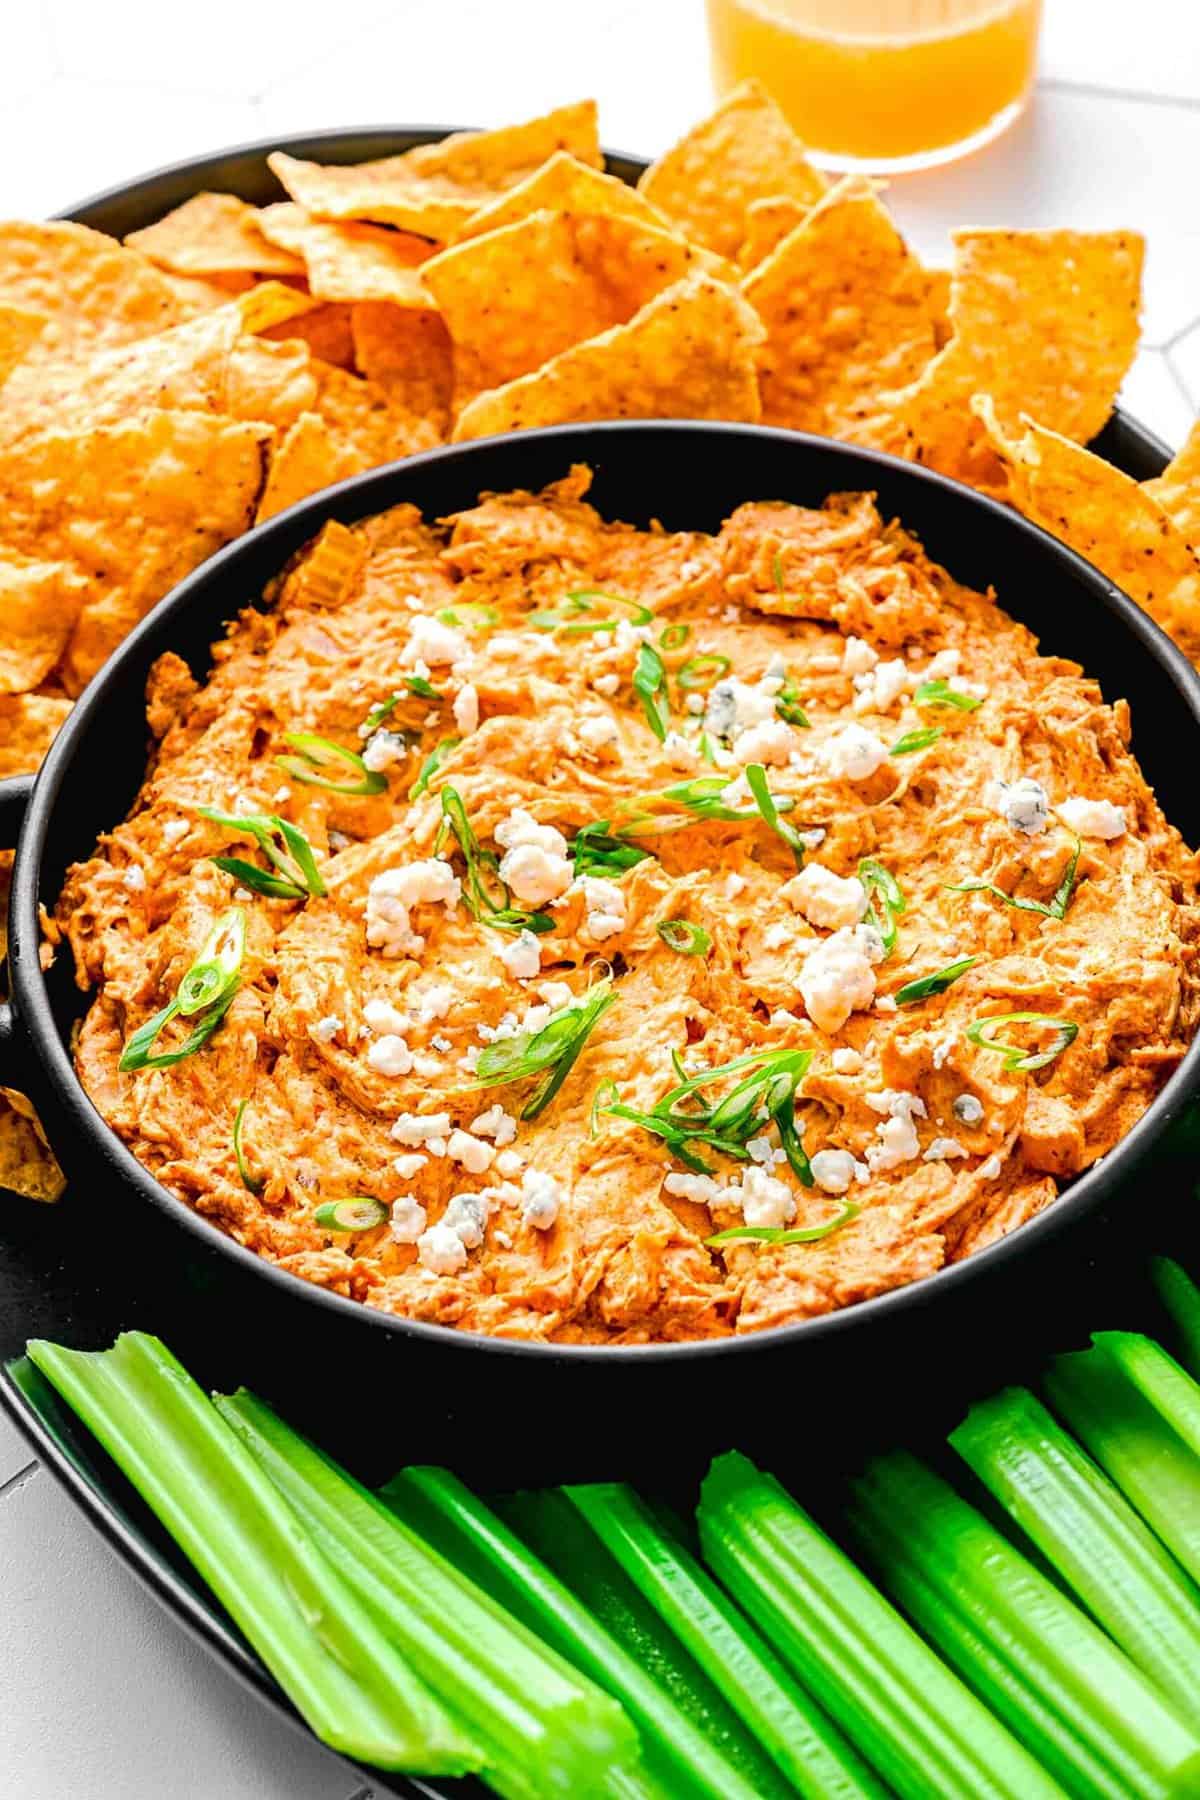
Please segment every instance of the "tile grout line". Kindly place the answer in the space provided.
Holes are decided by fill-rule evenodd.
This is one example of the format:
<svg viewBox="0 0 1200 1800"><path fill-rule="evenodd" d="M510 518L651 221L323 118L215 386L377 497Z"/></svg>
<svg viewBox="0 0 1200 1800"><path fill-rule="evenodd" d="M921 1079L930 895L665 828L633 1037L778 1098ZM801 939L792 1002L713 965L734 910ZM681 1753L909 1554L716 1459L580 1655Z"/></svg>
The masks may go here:
<svg viewBox="0 0 1200 1800"><path fill-rule="evenodd" d="M1192 98L1107 86L1097 83L1079 82L1060 77L1044 76L1038 78L1037 86L1042 89L1094 98L1111 99L1188 111L1200 111L1200 97Z"/></svg>
<svg viewBox="0 0 1200 1800"><path fill-rule="evenodd" d="M0 1484L0 1501L17 1491L26 1484L39 1472L40 1464L35 1458ZM351 1800L358 1800L358 1796L353 1796Z"/></svg>

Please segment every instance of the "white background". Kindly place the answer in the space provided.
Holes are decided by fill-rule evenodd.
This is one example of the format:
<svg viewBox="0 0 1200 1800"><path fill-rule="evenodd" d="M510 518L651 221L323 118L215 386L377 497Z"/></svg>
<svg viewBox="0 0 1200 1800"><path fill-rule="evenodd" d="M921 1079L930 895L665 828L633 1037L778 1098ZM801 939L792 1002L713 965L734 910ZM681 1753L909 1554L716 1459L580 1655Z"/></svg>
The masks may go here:
<svg viewBox="0 0 1200 1800"><path fill-rule="evenodd" d="M0 55L0 216L41 216L156 165L246 139L367 123L504 123L588 93L599 98L606 144L653 155L705 111L709 99L702 0L197 0L7 0ZM360 1783L324 1752L275 1721L186 1640L79 1519L9 1425L0 1426L0 1800L367 1800ZM1139 227L1149 236L1144 349L1124 390L1128 407L1174 445L1182 439L1200 402L1200 13L1191 0L1048 0L1042 76L1032 110L1001 142L968 163L894 184L889 200L918 250L944 260L948 230L961 223Z"/></svg>

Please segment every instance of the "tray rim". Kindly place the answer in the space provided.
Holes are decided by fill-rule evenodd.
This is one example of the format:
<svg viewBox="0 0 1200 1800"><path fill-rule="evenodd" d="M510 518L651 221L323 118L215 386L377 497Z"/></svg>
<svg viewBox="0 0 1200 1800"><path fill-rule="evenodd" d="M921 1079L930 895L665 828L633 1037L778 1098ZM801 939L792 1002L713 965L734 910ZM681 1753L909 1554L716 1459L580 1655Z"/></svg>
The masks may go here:
<svg viewBox="0 0 1200 1800"><path fill-rule="evenodd" d="M144 1590L245 1689L253 1694L294 1730L320 1743L214 1600L206 1601L171 1565L59 1441L24 1394L8 1367L0 1364L0 1405L47 1473L68 1496L109 1549L129 1569ZM394 124L335 128L254 139L168 163L87 195L51 217L90 225L92 216L121 204L158 205L163 212L197 191L225 165L254 157L263 161L273 149L310 159L323 155L331 162L364 160L364 142L379 146L367 155L396 154L419 143L434 142L467 126ZM483 1791L474 1784L454 1783L448 1790L415 1777L371 1770L322 1745L327 1754L376 1789L433 1800ZM1142 460L1166 465L1172 454L1169 446L1125 409L1116 406L1106 431L1114 430ZM648 166L648 159L627 152L604 150L606 166L626 179Z"/></svg>

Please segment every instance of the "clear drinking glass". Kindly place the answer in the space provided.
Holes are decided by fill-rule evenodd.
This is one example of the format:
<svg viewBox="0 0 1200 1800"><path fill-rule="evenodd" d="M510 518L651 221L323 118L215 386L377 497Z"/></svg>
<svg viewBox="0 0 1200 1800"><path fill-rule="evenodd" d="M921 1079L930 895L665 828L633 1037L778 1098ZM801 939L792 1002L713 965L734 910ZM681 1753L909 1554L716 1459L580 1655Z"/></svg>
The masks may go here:
<svg viewBox="0 0 1200 1800"><path fill-rule="evenodd" d="M1032 88L1043 0L707 0L714 80L720 94L752 76L760 80L784 110L818 163L829 169L885 172L919 169L963 155L994 138L1016 118Z"/></svg>

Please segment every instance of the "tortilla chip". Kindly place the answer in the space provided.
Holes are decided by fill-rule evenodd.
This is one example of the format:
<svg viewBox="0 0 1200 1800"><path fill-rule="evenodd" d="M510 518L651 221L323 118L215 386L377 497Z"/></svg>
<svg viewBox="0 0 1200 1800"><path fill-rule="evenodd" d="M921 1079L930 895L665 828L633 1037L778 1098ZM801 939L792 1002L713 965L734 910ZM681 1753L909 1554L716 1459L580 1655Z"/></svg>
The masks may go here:
<svg viewBox="0 0 1200 1800"><path fill-rule="evenodd" d="M332 428L318 413L304 412L292 425L271 456L267 479L254 521L261 523L313 493L360 471L364 465L347 444L338 441Z"/></svg>
<svg viewBox="0 0 1200 1800"><path fill-rule="evenodd" d="M77 621L87 586L82 577L72 566L0 553L0 694L29 693L47 679L58 663Z"/></svg>
<svg viewBox="0 0 1200 1800"><path fill-rule="evenodd" d="M299 317L270 327L258 334L267 341L305 341L314 357L349 370L355 367L354 341L351 324L351 307L340 303L328 303L319 306Z"/></svg>
<svg viewBox="0 0 1200 1800"><path fill-rule="evenodd" d="M95 354L89 361L64 363L49 371L22 364L0 394L0 433L9 444L35 431L77 429L113 422L147 410L199 410L287 426L314 400L317 386L308 369L311 357L306 345L270 343L246 333L246 301L236 299L155 336ZM275 310L268 301L266 317Z"/></svg>
<svg viewBox="0 0 1200 1800"><path fill-rule="evenodd" d="M1200 419L1193 426L1186 442L1161 476L1142 483L1144 491L1166 511L1177 528L1194 548L1200 549Z"/></svg>
<svg viewBox="0 0 1200 1800"><path fill-rule="evenodd" d="M47 325L25 358L40 363L80 355L159 332L186 318L188 310L159 270L137 252L124 249L111 238L75 223L0 223L0 302L45 315Z"/></svg>
<svg viewBox="0 0 1200 1800"><path fill-rule="evenodd" d="M46 314L24 308L0 304L0 387L4 384L17 364L21 362L41 335L47 321Z"/></svg>
<svg viewBox="0 0 1200 1800"><path fill-rule="evenodd" d="M230 194L206 192L197 194L147 228L131 233L124 240L126 247L137 250L162 267L179 274L197 276L220 274L304 274L304 259L266 237L260 228L258 209Z"/></svg>
<svg viewBox="0 0 1200 1800"><path fill-rule="evenodd" d="M163 269L162 274L173 294L182 302L184 318L226 303L231 298L248 291L256 285L255 277L249 274L212 276L206 278L183 276Z"/></svg>
<svg viewBox="0 0 1200 1800"><path fill-rule="evenodd" d="M505 431L578 420L644 417L683 417L754 421L761 415L754 356L766 333L752 308L737 293L703 274L696 274L663 291L629 321L564 352L533 373L479 396L460 414L453 437L457 441Z"/></svg>
<svg viewBox="0 0 1200 1800"><path fill-rule="evenodd" d="M738 87L702 122L642 175L637 188L647 200L684 228L689 237L730 260L735 259L747 235L747 209L757 200L785 197L811 207L825 190L826 181L808 161L803 144L764 89L751 80Z"/></svg>
<svg viewBox="0 0 1200 1800"><path fill-rule="evenodd" d="M938 348L943 348L953 334L949 313L952 276L948 269L926 269L927 293L927 306L932 319Z"/></svg>
<svg viewBox="0 0 1200 1800"><path fill-rule="evenodd" d="M71 700L25 693L13 695L0 695L0 779L35 773L54 737L72 708Z"/></svg>
<svg viewBox="0 0 1200 1800"><path fill-rule="evenodd" d="M287 246L303 259L311 293L323 300L348 303L376 299L402 306L430 308L433 304L422 282L419 265L429 257L432 246L424 239L376 225L355 222L337 223L314 219L301 207L289 202L264 209L261 225L275 243Z"/></svg>
<svg viewBox="0 0 1200 1800"><path fill-rule="evenodd" d="M1194 658L1200 650L1200 566L1184 535L1146 488L1085 448L1025 417L1023 437L1015 438L1005 431L990 397L981 395L974 401L974 413L1008 472L1010 499L1019 511L1085 557L1128 594Z"/></svg>
<svg viewBox="0 0 1200 1800"><path fill-rule="evenodd" d="M397 406L414 416L427 419L443 436L448 432L454 385L453 352L445 324L436 312L420 313L382 303L365 302L352 308L351 320L356 367L363 376L385 390Z"/></svg>
<svg viewBox="0 0 1200 1800"><path fill-rule="evenodd" d="M361 470L379 466L442 442L442 435L431 420L409 412L381 385L330 367L319 372L317 397L312 410L321 416L340 455L355 458Z"/></svg>
<svg viewBox="0 0 1200 1800"><path fill-rule="evenodd" d="M924 269L908 249L869 183L853 176L830 192L745 280L741 290L762 319L768 334L759 361L763 419L766 423L837 436L865 413L876 411L879 394L913 382L937 352Z"/></svg>
<svg viewBox="0 0 1200 1800"><path fill-rule="evenodd" d="M459 133L393 157L353 166L321 166L274 152L267 161L290 197L318 218L365 219L402 228L439 241L448 241L479 209L516 184L561 149L592 166L601 167L595 102L585 100L516 126L474 133Z"/></svg>
<svg viewBox="0 0 1200 1800"><path fill-rule="evenodd" d="M564 350L628 320L661 290L683 279L693 267L693 255L681 238L621 217L566 214L541 211L498 230L451 247L425 265L425 279L448 328L454 347L456 401L459 406L483 389L500 386L544 364Z"/></svg>
<svg viewBox="0 0 1200 1800"><path fill-rule="evenodd" d="M61 677L68 694L78 693L112 650L150 608L204 559L250 526L263 478L265 426L233 422L201 412L161 411L80 432L47 432L0 458L0 544L25 555L74 566L88 582L88 593L66 650Z"/></svg>
<svg viewBox="0 0 1200 1800"><path fill-rule="evenodd" d="M1064 436L1085 443L1103 427L1137 347L1143 240L1135 232L1104 232L971 230L956 232L949 312L953 336L916 382L890 397L864 439L995 492L1002 479L996 459L969 404L975 393L990 395L1003 430L1013 432L1024 413Z"/></svg>
<svg viewBox="0 0 1200 1800"><path fill-rule="evenodd" d="M783 196L753 201L745 211L745 236L737 255L737 263L744 272L754 269L781 243L786 236L807 218L814 204Z"/></svg>
<svg viewBox="0 0 1200 1800"><path fill-rule="evenodd" d="M0 1089L0 1189L7 1189L31 1200L52 1203L60 1197L65 1187L65 1181L28 1102L13 1090Z"/></svg>
<svg viewBox="0 0 1200 1800"><path fill-rule="evenodd" d="M618 216L665 231L674 229L669 219L626 182L607 174L564 151L559 151L501 196L475 213L458 232L456 243L515 223L531 214L545 210Z"/></svg>

